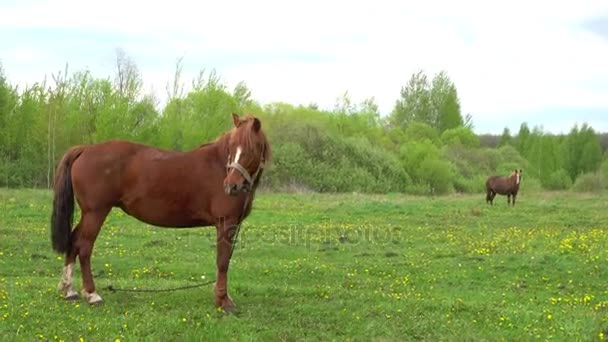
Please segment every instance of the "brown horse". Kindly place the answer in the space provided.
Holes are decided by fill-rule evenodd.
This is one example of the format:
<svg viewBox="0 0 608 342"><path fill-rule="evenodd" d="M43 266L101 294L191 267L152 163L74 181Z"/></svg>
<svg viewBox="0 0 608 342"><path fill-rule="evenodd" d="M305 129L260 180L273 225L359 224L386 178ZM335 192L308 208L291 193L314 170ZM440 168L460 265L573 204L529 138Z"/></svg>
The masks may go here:
<svg viewBox="0 0 608 342"><path fill-rule="evenodd" d="M517 194L518 194L519 188L521 182L522 170L515 169L509 177L493 176L489 177L486 182L486 202L493 205L493 200L496 194L507 195L508 199L508 205L512 204L514 207ZM512 197L512 203L511 200L511 195Z"/></svg>
<svg viewBox="0 0 608 342"><path fill-rule="evenodd" d="M51 224L51 237L53 250L65 254L65 264L59 288L67 299L77 299L79 294L72 288L72 274L76 256L80 261L83 285L82 294L89 304L102 303L102 299L96 292L91 270L90 259L96 238L106 217L114 206L139 220L160 227L190 227L215 226L217 231L217 276L215 286L215 305L231 312L235 306L227 292L227 277L234 235L238 226L250 213L255 192L262 174L265 163L270 158L270 146L262 129L260 120L251 116L240 118L237 114L233 114L234 127L214 141L187 152L170 151L125 141L111 141L99 144L73 147L67 151L58 165L54 185L54 197ZM72 232L74 196L81 210L80 220Z"/></svg>

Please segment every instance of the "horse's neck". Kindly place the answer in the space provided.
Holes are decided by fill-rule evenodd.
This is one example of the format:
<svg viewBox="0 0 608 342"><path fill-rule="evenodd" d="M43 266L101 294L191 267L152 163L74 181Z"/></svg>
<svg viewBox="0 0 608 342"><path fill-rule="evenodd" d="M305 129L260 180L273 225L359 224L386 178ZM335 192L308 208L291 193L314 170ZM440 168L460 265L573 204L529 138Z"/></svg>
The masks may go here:
<svg viewBox="0 0 608 342"><path fill-rule="evenodd" d="M227 164L228 158L228 143L226 139L222 136L215 141L207 144L202 145L198 148L192 152L199 155L201 159L216 160L222 167Z"/></svg>
<svg viewBox="0 0 608 342"><path fill-rule="evenodd" d="M519 186L518 180L518 176L516 175L511 175L513 176L509 177L509 180L512 186L515 187Z"/></svg>

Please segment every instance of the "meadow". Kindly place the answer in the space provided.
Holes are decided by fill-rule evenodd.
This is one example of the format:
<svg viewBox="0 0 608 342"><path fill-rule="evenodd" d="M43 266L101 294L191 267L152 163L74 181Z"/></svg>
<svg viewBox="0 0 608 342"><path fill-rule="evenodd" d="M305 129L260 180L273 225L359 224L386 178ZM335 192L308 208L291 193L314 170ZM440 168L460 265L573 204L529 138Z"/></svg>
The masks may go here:
<svg viewBox="0 0 608 342"><path fill-rule="evenodd" d="M291 341L308 340L427 340L490 341L505 340L608 341L608 194L576 194L569 192L520 193L516 207L508 208L505 197L496 197L494 206L486 205L483 194L422 197L397 194L378 195L301 193L297 194L258 193L251 216L244 222L229 273L229 291L239 310L233 315L218 311L213 305L212 286L169 292L110 292L106 286L134 289L161 289L197 284L215 277L215 229L157 229L134 220L117 209L109 216L95 246L92 265L98 291L105 301L101 306L90 306L82 300L67 303L56 290L63 259L51 250L48 227L51 199L49 190L0 190L0 340L32 341L237 340ZM75 273L75 288L81 289L79 266Z"/></svg>

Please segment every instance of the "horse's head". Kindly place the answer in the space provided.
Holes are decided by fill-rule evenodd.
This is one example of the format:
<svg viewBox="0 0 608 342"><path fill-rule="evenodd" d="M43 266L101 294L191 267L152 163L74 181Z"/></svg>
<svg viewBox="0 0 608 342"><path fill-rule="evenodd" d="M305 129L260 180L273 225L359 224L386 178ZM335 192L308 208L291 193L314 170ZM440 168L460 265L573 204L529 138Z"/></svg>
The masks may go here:
<svg viewBox="0 0 608 342"><path fill-rule="evenodd" d="M515 185L520 185L522 177L522 172L523 172L520 168L519 172L516 168L511 175L511 178L514 179Z"/></svg>
<svg viewBox="0 0 608 342"><path fill-rule="evenodd" d="M521 168L518 173L518 177L517 182L518 186L521 182L522 178L522 174L523 170Z"/></svg>
<svg viewBox="0 0 608 342"><path fill-rule="evenodd" d="M248 116L241 118L236 114L233 113L234 128L229 134L227 169L227 175L224 181L224 189L227 195L235 195L241 192L246 192L251 191L256 184L265 164L269 157L270 148L261 127L261 120L252 116Z"/></svg>

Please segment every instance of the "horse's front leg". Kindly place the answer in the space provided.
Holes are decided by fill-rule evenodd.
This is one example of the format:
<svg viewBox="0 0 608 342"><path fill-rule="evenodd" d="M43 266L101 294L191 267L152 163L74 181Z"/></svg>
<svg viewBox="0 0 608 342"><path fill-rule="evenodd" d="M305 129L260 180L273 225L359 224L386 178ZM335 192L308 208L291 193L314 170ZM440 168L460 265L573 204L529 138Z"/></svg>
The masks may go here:
<svg viewBox="0 0 608 342"><path fill-rule="evenodd" d="M234 236L238 225L235 221L222 221L216 226L217 230L217 241L216 245L217 251L217 276L215 286L215 303L217 307L221 307L224 311L231 312L235 310L235 305L228 294L227 280L227 276L232 250Z"/></svg>

